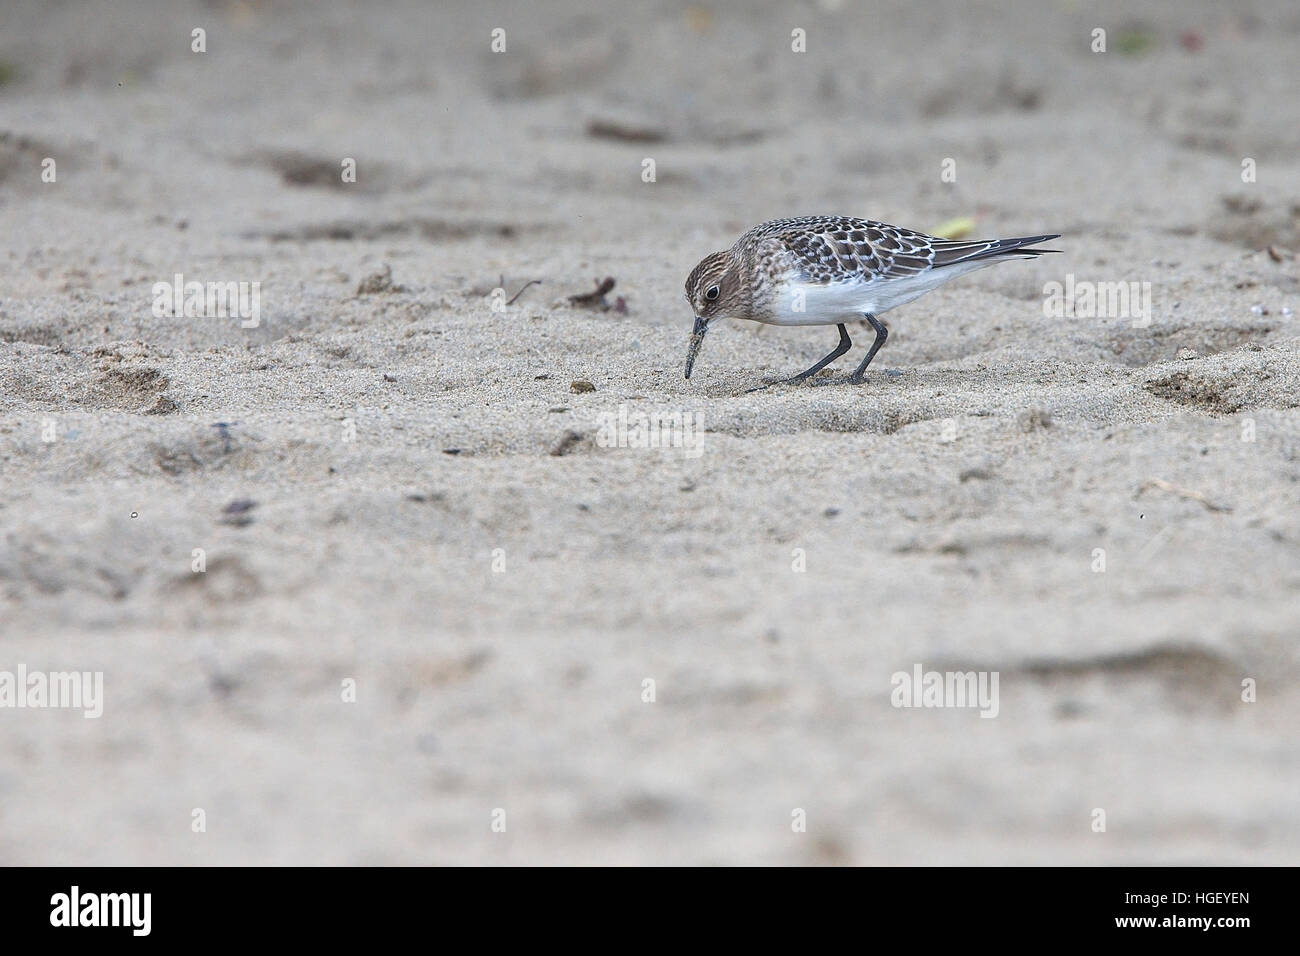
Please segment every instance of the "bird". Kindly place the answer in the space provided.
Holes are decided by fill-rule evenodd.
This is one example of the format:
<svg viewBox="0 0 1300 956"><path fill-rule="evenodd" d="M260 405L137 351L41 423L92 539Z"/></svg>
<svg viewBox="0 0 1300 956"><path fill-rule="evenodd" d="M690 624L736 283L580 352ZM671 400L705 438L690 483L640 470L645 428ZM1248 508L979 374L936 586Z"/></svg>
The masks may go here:
<svg viewBox="0 0 1300 956"><path fill-rule="evenodd" d="M749 230L729 249L707 255L690 273L684 286L695 317L685 367L685 378L689 380L706 333L716 320L727 317L783 326L837 325L841 340L833 351L810 368L777 384L797 383L808 378L848 351L852 344L845 322L864 318L875 331L875 341L848 381L860 385L871 361L887 339L888 329L877 319L881 313L911 301L948 280L1007 259L1030 259L1060 250L1034 248L1038 243L1058 238L1060 233L991 240L950 240L872 220L834 216L809 216L770 220Z"/></svg>

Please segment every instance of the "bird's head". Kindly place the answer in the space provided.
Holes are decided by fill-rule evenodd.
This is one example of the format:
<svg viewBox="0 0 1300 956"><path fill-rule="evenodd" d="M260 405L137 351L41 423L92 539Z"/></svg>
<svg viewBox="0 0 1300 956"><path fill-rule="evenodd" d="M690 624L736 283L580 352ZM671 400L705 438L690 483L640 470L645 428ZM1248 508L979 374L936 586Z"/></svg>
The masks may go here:
<svg viewBox="0 0 1300 956"><path fill-rule="evenodd" d="M684 376L689 380L695 359L711 322L715 319L727 316L734 310L740 290L740 263L728 252L717 252L705 257L690 273L685 284L686 296L694 312L695 322L690 341Z"/></svg>

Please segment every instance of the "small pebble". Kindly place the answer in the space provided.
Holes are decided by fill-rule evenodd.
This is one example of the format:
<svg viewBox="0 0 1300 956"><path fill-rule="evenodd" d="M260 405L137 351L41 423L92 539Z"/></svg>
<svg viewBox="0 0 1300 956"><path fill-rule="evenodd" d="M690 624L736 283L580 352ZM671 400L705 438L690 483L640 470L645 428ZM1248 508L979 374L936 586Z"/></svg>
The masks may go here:
<svg viewBox="0 0 1300 956"><path fill-rule="evenodd" d="M1026 432L1031 432L1038 429L1046 429L1052 427L1052 418L1050 412L1044 409L1034 408L1023 412L1016 418L1021 429Z"/></svg>
<svg viewBox="0 0 1300 956"><path fill-rule="evenodd" d="M232 500L222 509L222 517L219 519L221 523L237 527L244 527L252 523L253 519L250 513L257 505L253 500L245 498Z"/></svg>
<svg viewBox="0 0 1300 956"><path fill-rule="evenodd" d="M367 276L358 284L356 296L379 294L393 292L406 292L405 288L392 282L391 266L385 264L382 271Z"/></svg>
<svg viewBox="0 0 1300 956"><path fill-rule="evenodd" d="M574 447L580 443L584 436L579 432L572 430L568 430L561 437L552 447L550 451L550 455L555 456L564 456L570 453Z"/></svg>

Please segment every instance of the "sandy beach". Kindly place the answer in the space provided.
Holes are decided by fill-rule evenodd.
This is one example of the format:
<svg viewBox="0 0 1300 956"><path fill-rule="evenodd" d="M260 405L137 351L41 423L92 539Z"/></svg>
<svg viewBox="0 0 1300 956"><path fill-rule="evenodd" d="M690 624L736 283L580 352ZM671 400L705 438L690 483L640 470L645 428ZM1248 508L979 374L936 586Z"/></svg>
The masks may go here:
<svg viewBox="0 0 1300 956"><path fill-rule="evenodd" d="M1300 8L1286 0L994 3L588 3L9 2L0 23L0 672L102 674L101 716L74 707L0 706L0 864L1300 864L1300 318ZM747 390L806 368L835 346L836 330L726 323L711 332L689 382L682 375L692 316L682 285L692 266L764 219L814 214L862 216L928 232L965 219L972 238L1060 233L1059 255L996 265L884 315L891 335L860 386L846 382L872 334L853 324L854 350L806 385ZM997 674L996 715L972 706L895 706L896 675ZM231 314L184 314L188 282L232 284ZM179 315L159 307L159 286L179 286ZM667 423L653 448L644 424Z"/></svg>

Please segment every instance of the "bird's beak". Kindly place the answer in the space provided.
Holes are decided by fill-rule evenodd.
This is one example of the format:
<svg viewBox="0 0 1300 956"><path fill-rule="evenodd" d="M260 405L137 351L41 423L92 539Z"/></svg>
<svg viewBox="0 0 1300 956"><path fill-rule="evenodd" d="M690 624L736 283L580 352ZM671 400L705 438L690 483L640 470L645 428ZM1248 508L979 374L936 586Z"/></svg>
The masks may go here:
<svg viewBox="0 0 1300 956"><path fill-rule="evenodd" d="M708 321L701 317L696 316L693 331L690 338L685 368L685 378L689 380L697 356L708 328Z"/></svg>

